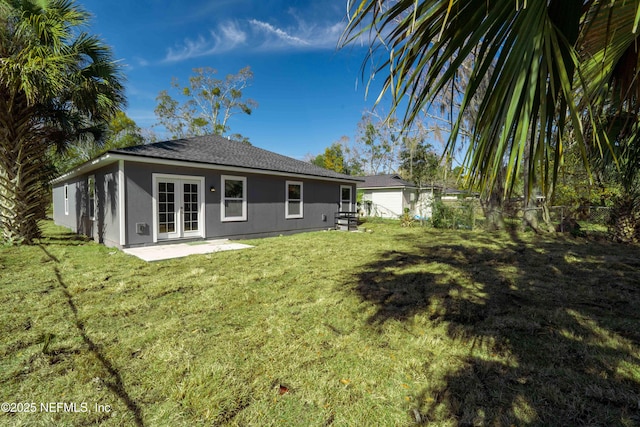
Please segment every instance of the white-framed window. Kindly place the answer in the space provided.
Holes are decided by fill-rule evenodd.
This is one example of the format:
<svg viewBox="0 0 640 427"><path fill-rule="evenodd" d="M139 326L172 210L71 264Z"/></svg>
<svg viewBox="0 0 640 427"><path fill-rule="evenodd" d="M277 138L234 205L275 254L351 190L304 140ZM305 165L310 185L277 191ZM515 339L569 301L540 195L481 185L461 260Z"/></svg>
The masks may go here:
<svg viewBox="0 0 640 427"><path fill-rule="evenodd" d="M227 175L222 175L221 180L221 188L222 192L221 199L221 221L225 222L230 221L247 221L247 181L246 177L233 176Z"/></svg>
<svg viewBox="0 0 640 427"><path fill-rule="evenodd" d="M285 214L286 219L303 218L303 183L298 181L286 181L286 189Z"/></svg>
<svg viewBox="0 0 640 427"><path fill-rule="evenodd" d="M88 178L87 187L88 211L88 215L91 220L95 220L96 208L96 193L95 176L91 174Z"/></svg>
<svg viewBox="0 0 640 427"><path fill-rule="evenodd" d="M68 184L65 184L64 187L64 207L65 215L68 215L69 213L69 193Z"/></svg>
<svg viewBox="0 0 640 427"><path fill-rule="evenodd" d="M352 212L352 187L343 185L340 188L340 212Z"/></svg>

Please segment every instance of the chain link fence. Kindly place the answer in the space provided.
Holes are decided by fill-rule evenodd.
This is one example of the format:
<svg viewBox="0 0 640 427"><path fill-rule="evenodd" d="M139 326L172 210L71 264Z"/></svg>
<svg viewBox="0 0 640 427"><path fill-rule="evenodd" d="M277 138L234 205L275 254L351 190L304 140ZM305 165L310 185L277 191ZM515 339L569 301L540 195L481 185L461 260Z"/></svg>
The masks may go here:
<svg viewBox="0 0 640 427"><path fill-rule="evenodd" d="M577 230L594 231L606 231L610 215L611 208L599 206L582 206L576 207L554 206L547 209L551 225L559 232L573 232ZM435 228L456 229L473 229L482 228L486 222L481 205L477 200L458 202L435 202L433 206L433 215L430 222ZM512 207L502 211L504 221L514 225L522 224L525 213L525 209L518 207ZM528 212L534 211L539 224L545 224L545 214L542 207L529 208Z"/></svg>
<svg viewBox="0 0 640 427"><path fill-rule="evenodd" d="M581 206L577 207L555 206L549 208L549 215L552 225L560 232L573 232L577 230L606 231L608 221L610 216L611 208L599 206ZM542 207L535 208L539 224L544 222L544 212Z"/></svg>

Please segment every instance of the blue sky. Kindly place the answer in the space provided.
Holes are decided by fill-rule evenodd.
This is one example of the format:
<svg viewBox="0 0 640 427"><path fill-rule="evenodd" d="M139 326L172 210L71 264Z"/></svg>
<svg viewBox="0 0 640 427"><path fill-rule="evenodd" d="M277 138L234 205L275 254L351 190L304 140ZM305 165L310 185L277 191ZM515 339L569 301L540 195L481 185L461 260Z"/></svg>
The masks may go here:
<svg viewBox="0 0 640 427"><path fill-rule="evenodd" d="M338 50L337 42L346 24L346 1L216 0L169 1L153 0L80 0L79 4L93 15L89 31L98 35L113 48L115 57L123 62L126 77L127 113L140 127L148 128L157 122L154 114L155 98L161 90L169 89L173 75L186 85L194 67L213 67L221 78L248 65L254 73L253 85L245 91L245 97L255 99L260 106L250 115L235 116L229 121L231 132L247 136L254 145L299 159L310 153L316 154L345 135L354 140L358 122L364 111L373 107L379 88L376 81L367 97L364 92L369 76L362 77L361 66L366 53L366 46L354 45ZM164 136L161 129L155 128L160 137Z"/></svg>

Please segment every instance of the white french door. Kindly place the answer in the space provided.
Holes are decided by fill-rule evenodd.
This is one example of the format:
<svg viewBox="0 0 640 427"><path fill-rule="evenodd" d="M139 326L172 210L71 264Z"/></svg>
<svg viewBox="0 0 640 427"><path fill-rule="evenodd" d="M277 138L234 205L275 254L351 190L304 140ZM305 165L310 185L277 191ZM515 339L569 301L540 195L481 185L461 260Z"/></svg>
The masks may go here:
<svg viewBox="0 0 640 427"><path fill-rule="evenodd" d="M203 179L194 177L161 176L154 174L154 233L157 240L174 239L192 237L204 237L204 217L204 194L203 190L204 184Z"/></svg>

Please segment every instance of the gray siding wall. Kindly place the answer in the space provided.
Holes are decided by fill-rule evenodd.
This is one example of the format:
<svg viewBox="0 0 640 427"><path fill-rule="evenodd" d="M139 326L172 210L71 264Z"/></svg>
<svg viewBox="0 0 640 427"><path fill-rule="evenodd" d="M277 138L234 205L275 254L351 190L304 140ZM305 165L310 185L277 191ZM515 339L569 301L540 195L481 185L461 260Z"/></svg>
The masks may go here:
<svg viewBox="0 0 640 427"><path fill-rule="evenodd" d="M120 237L118 191L119 191L118 180L118 163L113 164L95 172L97 201L97 209L94 239L109 246L120 246Z"/></svg>
<svg viewBox="0 0 640 427"><path fill-rule="evenodd" d="M118 192L118 165L116 163L55 185L53 189L53 214L55 224L70 228L74 232L86 235L98 242L111 246L119 246ZM89 218L88 179L92 174L95 178L96 186L96 206L95 221ZM68 214L65 213L64 189L66 183L68 187L68 201L69 205Z"/></svg>
<svg viewBox="0 0 640 427"><path fill-rule="evenodd" d="M192 168L165 166L131 162L125 162L125 173L127 177L126 197L127 235L127 246L153 244L152 173L204 177L205 183L205 223L206 238L235 238L258 237L330 228L334 227L334 216L339 207L341 183L311 179L291 178L258 174L241 173ZM247 221L222 222L220 204L222 192L221 179L222 175L247 177ZM285 219L285 184L287 180L303 182L303 219ZM136 223L143 223L144 232L138 232ZM352 187L352 198L355 203L355 183ZM211 186L215 188L215 192L210 191Z"/></svg>
<svg viewBox="0 0 640 427"><path fill-rule="evenodd" d="M153 206L152 173L167 173L166 169L159 170L152 166L140 163L124 162L124 170L126 178L126 220L125 224L126 228L126 238L127 246L133 246L149 244L153 243ZM136 222L145 224L144 231L140 233L137 232ZM172 173L179 174L184 174L184 171Z"/></svg>

